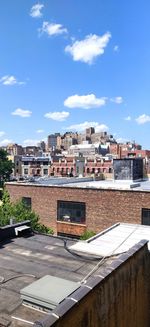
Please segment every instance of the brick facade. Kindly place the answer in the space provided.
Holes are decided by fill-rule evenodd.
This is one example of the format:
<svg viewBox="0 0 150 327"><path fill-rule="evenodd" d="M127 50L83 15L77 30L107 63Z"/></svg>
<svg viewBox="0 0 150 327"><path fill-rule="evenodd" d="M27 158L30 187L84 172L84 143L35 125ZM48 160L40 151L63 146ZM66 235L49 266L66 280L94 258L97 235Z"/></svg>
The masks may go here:
<svg viewBox="0 0 150 327"><path fill-rule="evenodd" d="M83 188L50 186L28 185L13 183L6 183L6 189L9 191L11 200L15 202L23 197L30 197L32 200L32 208L40 217L41 223L53 228L55 232L77 235L81 235L86 230L92 230L96 232L99 232L115 223L119 222L134 223L141 224L141 216L142 208L150 208L150 192L135 190L111 190ZM86 220L85 225L57 222L57 200L69 201L84 202L86 206Z"/></svg>

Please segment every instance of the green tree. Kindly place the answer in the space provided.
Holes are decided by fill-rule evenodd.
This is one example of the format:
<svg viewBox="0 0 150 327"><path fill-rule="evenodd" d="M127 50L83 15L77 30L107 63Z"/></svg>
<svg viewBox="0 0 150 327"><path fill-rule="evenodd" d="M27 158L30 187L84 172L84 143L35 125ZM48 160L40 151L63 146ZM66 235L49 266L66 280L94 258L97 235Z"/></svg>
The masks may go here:
<svg viewBox="0 0 150 327"><path fill-rule="evenodd" d="M32 229L38 231L42 233L51 234L53 234L53 232L52 228L50 228L44 225L39 222L39 216L32 210L21 200L15 203L11 203L9 194L7 190L3 190L2 204L0 208L0 226L4 226L10 223L10 218L14 218L15 222L19 222L27 220L30 220Z"/></svg>
<svg viewBox="0 0 150 327"><path fill-rule="evenodd" d="M6 150L0 149L0 187L2 187L5 181L8 181L11 174L12 173L13 165L12 161L8 159Z"/></svg>
<svg viewBox="0 0 150 327"><path fill-rule="evenodd" d="M0 207L0 226L3 226L9 224L9 221L12 216L12 212L13 208L11 203L10 201L10 197L8 192L7 191L3 191L2 200L2 205Z"/></svg>

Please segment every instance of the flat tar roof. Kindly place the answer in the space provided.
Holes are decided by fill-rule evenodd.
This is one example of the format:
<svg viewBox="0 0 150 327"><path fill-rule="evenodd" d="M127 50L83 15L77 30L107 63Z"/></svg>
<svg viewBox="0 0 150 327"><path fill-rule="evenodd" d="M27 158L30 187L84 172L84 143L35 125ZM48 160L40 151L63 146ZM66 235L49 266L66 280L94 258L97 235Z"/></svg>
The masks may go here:
<svg viewBox="0 0 150 327"><path fill-rule="evenodd" d="M97 262L96 260L86 260L84 255L82 259L67 252L64 247L64 243L62 239L50 236L36 234L29 237L21 237L12 239L7 242L1 243L0 250L0 285L1 289L0 314L0 325L5 326L21 327L30 325L26 321L33 323L38 319L44 318L47 313L37 310L23 304L21 298L20 291L32 283L47 275L58 277L72 282L80 283L93 268ZM112 262L114 258L109 260L100 268L102 272L105 266ZM74 244L75 242L69 240L68 245Z"/></svg>

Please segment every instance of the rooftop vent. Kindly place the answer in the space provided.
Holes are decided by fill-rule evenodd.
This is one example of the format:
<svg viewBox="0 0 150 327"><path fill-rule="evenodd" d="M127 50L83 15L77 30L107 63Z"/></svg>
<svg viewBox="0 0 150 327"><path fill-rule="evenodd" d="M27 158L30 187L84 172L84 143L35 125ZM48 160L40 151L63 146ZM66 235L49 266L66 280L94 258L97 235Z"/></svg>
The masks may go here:
<svg viewBox="0 0 150 327"><path fill-rule="evenodd" d="M48 275L47 275L34 282L20 291L23 302L28 305L37 307L41 309L41 310L45 310L47 311L52 310L68 296L76 290L80 286L78 283L70 281L60 278Z"/></svg>

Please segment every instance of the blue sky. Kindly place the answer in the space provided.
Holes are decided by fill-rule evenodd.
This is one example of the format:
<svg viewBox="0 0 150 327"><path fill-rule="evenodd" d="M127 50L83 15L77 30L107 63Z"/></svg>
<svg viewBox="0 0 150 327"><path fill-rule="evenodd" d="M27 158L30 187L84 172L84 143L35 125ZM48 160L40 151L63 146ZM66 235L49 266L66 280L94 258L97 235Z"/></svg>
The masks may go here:
<svg viewBox="0 0 150 327"><path fill-rule="evenodd" d="M142 145L143 149L150 149L150 32L150 21L149 17L150 7L150 1L135 0L131 1L109 0L45 0L37 2L30 0L1 0L0 21L0 146L12 142L24 145L35 144L41 140L45 140L48 134L58 132L62 134L68 131L84 132L86 127L94 126L97 131L106 131L114 136L119 142L134 141Z"/></svg>

